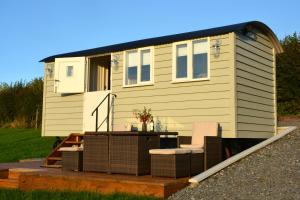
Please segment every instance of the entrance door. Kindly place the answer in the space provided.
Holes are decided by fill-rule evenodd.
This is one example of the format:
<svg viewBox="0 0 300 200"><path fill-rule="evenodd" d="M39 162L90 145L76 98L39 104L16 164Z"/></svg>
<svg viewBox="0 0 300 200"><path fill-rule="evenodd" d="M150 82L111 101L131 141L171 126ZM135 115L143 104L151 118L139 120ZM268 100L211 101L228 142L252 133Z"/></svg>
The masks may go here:
<svg viewBox="0 0 300 200"><path fill-rule="evenodd" d="M54 79L55 77L54 91L58 93L83 93L85 84L84 85L85 69L85 57L70 57L68 58L56 58L55 61L55 74Z"/></svg>
<svg viewBox="0 0 300 200"><path fill-rule="evenodd" d="M103 91L110 90L110 56L102 56L100 57L90 58L89 67L89 91Z"/></svg>
<svg viewBox="0 0 300 200"><path fill-rule="evenodd" d="M87 81L88 87L88 92L84 93L84 100L83 127L84 131L95 131L96 119L95 114L92 116L91 114L93 111L106 96L110 91L110 65L111 59L110 55L108 56L102 56L91 58L89 58L88 80ZM108 103L107 98L99 108L98 117L98 126L100 126L99 131L103 131L107 130L107 120L106 122L107 115L107 111Z"/></svg>

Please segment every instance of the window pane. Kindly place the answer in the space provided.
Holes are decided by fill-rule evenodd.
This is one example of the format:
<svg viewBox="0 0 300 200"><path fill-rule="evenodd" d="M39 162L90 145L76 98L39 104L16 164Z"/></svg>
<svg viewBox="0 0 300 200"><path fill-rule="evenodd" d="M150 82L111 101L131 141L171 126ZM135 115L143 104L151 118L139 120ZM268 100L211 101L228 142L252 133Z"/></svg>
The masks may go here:
<svg viewBox="0 0 300 200"><path fill-rule="evenodd" d="M129 51L131 52L127 52L127 65L128 67L133 66L137 66L138 61L137 56L138 58L138 54L137 51Z"/></svg>
<svg viewBox="0 0 300 200"><path fill-rule="evenodd" d="M199 54L194 54L193 57L193 78L207 78L207 53L203 53Z"/></svg>
<svg viewBox="0 0 300 200"><path fill-rule="evenodd" d="M193 52L194 54L207 53L208 48L208 44L206 39L204 40L198 40L193 42Z"/></svg>
<svg viewBox="0 0 300 200"><path fill-rule="evenodd" d="M177 53L176 58L176 78L186 78L187 76L187 45L185 44L181 44L183 45L177 45L176 50Z"/></svg>
<svg viewBox="0 0 300 200"><path fill-rule="evenodd" d="M66 75L68 77L74 76L73 75L73 66L67 66Z"/></svg>
<svg viewBox="0 0 300 200"><path fill-rule="evenodd" d="M126 58L127 56L126 63L126 68L127 66L126 75L126 79L125 81L126 85L136 84L137 82L137 65L138 61L137 56L137 51L129 51L131 52L127 52Z"/></svg>
<svg viewBox="0 0 300 200"><path fill-rule="evenodd" d="M141 51L141 82L146 81L150 81L150 67L151 69L150 60L150 50L148 49L149 50L145 50Z"/></svg>
<svg viewBox="0 0 300 200"><path fill-rule="evenodd" d="M137 84L137 66L133 66L135 67L128 67L127 75L128 73L128 75L126 84L128 85Z"/></svg>
<svg viewBox="0 0 300 200"><path fill-rule="evenodd" d="M207 40L201 40L193 42L193 78L206 78L208 75L208 52L207 54L208 49L208 45Z"/></svg>
<svg viewBox="0 0 300 200"><path fill-rule="evenodd" d="M142 83L144 81L150 81L150 65L142 65L141 68L142 66L141 71L141 79Z"/></svg>

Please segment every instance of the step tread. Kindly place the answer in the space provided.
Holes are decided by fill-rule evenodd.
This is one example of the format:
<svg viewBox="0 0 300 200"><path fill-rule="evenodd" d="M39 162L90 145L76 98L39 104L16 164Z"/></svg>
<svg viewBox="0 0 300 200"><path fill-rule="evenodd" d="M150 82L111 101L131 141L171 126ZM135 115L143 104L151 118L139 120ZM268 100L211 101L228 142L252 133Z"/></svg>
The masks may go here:
<svg viewBox="0 0 300 200"><path fill-rule="evenodd" d="M70 141L65 141L65 144L79 144L84 143L82 141L78 141L68 140Z"/></svg>
<svg viewBox="0 0 300 200"><path fill-rule="evenodd" d="M61 161L63 159L60 157L48 157L47 160L54 160Z"/></svg>
<svg viewBox="0 0 300 200"><path fill-rule="evenodd" d="M18 188L18 180L16 179L0 179L0 188Z"/></svg>
<svg viewBox="0 0 300 200"><path fill-rule="evenodd" d="M47 164L43 165L40 167L51 168L60 168L63 166L61 165L45 165Z"/></svg>

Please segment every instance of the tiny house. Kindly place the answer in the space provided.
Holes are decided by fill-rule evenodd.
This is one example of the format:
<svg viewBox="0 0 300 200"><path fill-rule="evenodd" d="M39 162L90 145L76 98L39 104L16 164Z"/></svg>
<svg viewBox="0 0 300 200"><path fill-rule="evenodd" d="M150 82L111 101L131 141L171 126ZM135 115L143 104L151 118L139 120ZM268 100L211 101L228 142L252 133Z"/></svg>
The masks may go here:
<svg viewBox="0 0 300 200"><path fill-rule="evenodd" d="M277 38L270 28L261 22L253 21L233 25L141 40L51 56L41 60L45 65L43 107L42 136L66 136L72 133L83 133L87 131L95 131L96 127L100 131L113 130L121 126L129 130L131 126L141 127L141 123L133 116L133 109L151 108L154 117L155 129L159 131L178 131L179 135L191 135L192 123L196 121L212 121L220 123L220 133L223 138L267 138L276 134L276 69L275 56L283 51ZM94 112L99 104L97 118Z"/></svg>

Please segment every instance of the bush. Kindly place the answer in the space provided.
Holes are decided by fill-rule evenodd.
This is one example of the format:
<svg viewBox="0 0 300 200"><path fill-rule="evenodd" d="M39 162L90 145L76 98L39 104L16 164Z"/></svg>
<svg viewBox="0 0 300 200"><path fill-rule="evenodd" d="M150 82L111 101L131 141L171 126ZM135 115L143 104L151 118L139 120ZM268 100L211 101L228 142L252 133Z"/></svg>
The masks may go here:
<svg viewBox="0 0 300 200"><path fill-rule="evenodd" d="M40 126L41 122L42 105L43 93L43 82L42 78L36 78L31 81L27 83L22 81L19 81L9 85L5 83L0 84L0 126L9 126L13 128L30 128L35 126L36 116L36 112L39 113L37 121L37 125Z"/></svg>

